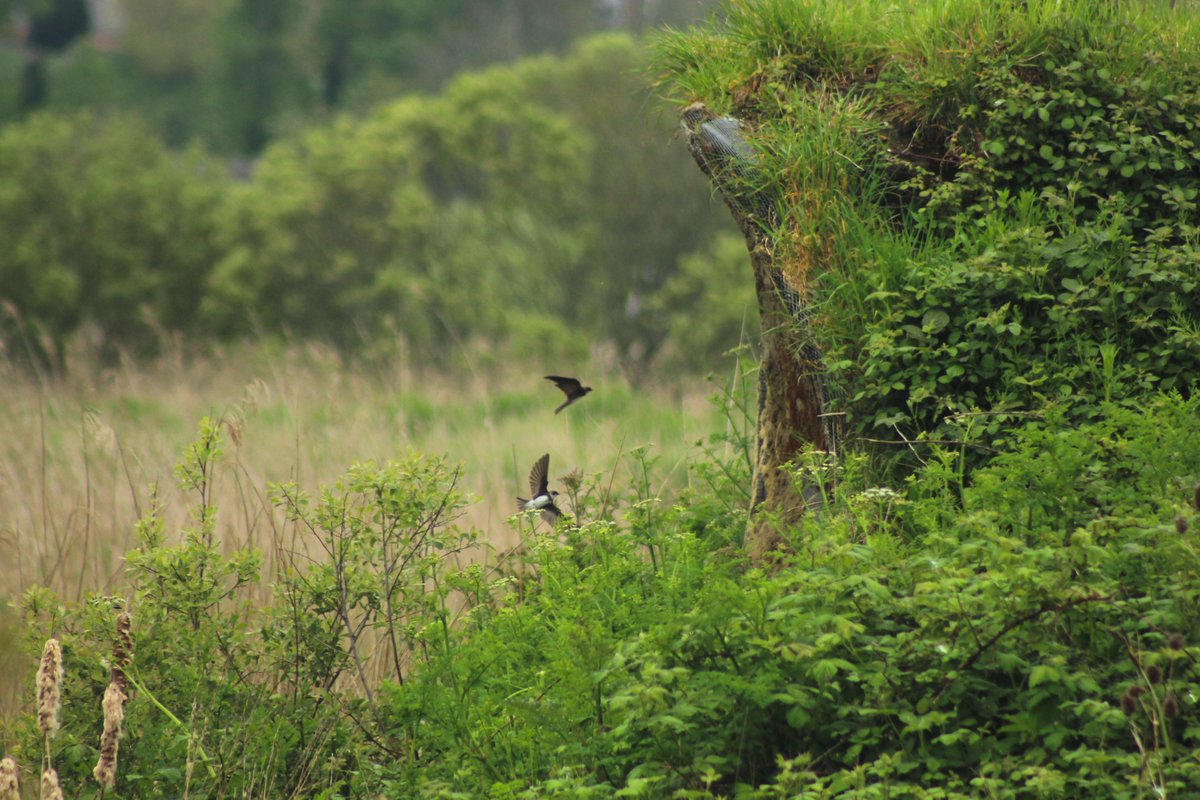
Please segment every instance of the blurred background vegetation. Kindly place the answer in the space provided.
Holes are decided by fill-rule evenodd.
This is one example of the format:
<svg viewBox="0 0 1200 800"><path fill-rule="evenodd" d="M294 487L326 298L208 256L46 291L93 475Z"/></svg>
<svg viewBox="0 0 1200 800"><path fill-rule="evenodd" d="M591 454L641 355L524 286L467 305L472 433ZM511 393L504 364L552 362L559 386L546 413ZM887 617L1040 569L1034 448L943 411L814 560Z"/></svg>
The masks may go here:
<svg viewBox="0 0 1200 800"><path fill-rule="evenodd" d="M0 340L10 356L61 371L73 346L89 356L80 363L111 362L118 354L153 355L168 341L193 351L248 337L321 342L356 360L411 355L411 363L507 355L538 365L603 355L637 384L656 366L708 369L753 327L748 275L731 223L674 137L675 116L651 91L643 31L699 21L713 10L711 0L230 0L159 3L148 0L0 0L0 276ZM698 316L690 313L702 287L718 282L732 293Z"/></svg>

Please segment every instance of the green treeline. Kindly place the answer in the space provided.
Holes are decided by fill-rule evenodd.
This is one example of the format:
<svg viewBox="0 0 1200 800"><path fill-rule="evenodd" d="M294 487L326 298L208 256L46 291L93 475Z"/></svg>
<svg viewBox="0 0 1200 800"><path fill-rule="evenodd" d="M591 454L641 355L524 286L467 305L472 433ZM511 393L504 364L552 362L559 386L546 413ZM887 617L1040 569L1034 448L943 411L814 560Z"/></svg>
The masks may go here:
<svg viewBox="0 0 1200 800"><path fill-rule="evenodd" d="M581 356L595 343L611 344L636 373L659 355L672 332L688 332L671 350L676 362L702 366L739 341L752 293L739 277L744 259L729 243L729 224L673 136L674 118L646 90L644 50L625 34L586 39L564 57L542 56L459 76L436 95L409 95L360 116L341 116L268 144L244 181L232 177L223 162L197 147L175 153L134 116L44 112L0 130L0 290L6 303L0 326L9 352L33 351L38 359L59 363L68 339L82 329L99 340L104 351L150 352L167 334L195 341L263 334L322 339L349 353L387 354L402 346L419 357L445 355L473 342L509 344L521 352ZM729 290L698 325L688 315L713 279Z"/></svg>
<svg viewBox="0 0 1200 800"><path fill-rule="evenodd" d="M563 53L578 39L603 30L622 30L636 35L659 25L681 25L701 18L713 0L408 0L152 0L0 0L0 123L8 123L31 110L72 111L80 107L119 108L143 118L175 148L199 141L211 151L236 157L259 152L269 142L334 113L365 110L403 93L436 91L459 72L541 53Z"/></svg>

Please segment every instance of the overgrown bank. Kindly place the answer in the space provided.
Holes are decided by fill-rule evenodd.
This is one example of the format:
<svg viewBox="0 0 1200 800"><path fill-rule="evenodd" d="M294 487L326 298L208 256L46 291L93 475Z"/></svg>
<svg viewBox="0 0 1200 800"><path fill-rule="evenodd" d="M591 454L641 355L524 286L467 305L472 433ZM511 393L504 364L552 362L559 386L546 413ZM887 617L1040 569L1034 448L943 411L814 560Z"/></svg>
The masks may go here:
<svg viewBox="0 0 1200 800"><path fill-rule="evenodd" d="M850 3L765 1L731 4L724 19L706 28L666 36L659 45L664 85L681 104L703 101L714 111L742 118L757 158L747 186L779 209L778 257L794 284L813 287L813 330L825 352L853 433L861 440L888 440L885 449L904 458L907 439L961 437L964 414L983 446L1002 446L1014 421L1054 404L1076 420L1097 419L1104 399L1137 407L1148 391L1171 388L1190 395L1200 363L1200 126L1200 15L1185 3L1171 11L1165 3L1045 2Z"/></svg>

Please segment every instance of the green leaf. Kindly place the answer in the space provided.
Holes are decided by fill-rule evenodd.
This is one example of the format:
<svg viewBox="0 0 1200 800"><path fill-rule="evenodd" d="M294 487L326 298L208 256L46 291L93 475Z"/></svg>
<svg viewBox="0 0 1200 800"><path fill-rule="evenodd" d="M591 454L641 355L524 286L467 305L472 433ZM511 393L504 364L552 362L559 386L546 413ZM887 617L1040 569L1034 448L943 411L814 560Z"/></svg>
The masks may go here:
<svg viewBox="0 0 1200 800"><path fill-rule="evenodd" d="M1043 683L1058 683L1061 679L1061 672L1057 668L1045 665L1036 665L1031 672L1029 680L1029 687L1033 688Z"/></svg>
<svg viewBox="0 0 1200 800"><path fill-rule="evenodd" d="M926 312L923 316L922 321L922 330L927 333L936 333L942 330L949 324L950 318L948 313L939 309L935 309Z"/></svg>

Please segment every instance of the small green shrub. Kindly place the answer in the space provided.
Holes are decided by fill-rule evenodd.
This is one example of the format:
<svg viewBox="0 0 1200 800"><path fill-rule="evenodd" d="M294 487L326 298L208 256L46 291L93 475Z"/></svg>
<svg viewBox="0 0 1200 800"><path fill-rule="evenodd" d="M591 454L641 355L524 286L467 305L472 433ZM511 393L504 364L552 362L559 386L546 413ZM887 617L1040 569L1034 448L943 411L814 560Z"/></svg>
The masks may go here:
<svg viewBox="0 0 1200 800"><path fill-rule="evenodd" d="M296 540L286 548L280 540L274 596L264 596L261 554L248 550L227 551L217 537L218 515L210 500L221 460L221 424L205 418L175 471L182 487L196 494L195 514L176 535L153 506L138 526L139 547L127 554L129 598L96 596L79 607L61 605L47 590L33 589L21 600L33 649L40 649L43 631L54 631L63 642L67 672L62 734L54 741L56 765L65 784L91 797L101 718L101 697L107 682L116 608L127 607L132 614L134 647L124 734L118 757L116 791L121 797L204 796L347 796L356 781L366 747L399 748L403 733L385 729L373 693L383 675L400 681L423 663L439 658L476 605L491 602L479 565L455 566L454 558L475 543L474 533L458 531L450 524L462 501L455 474L438 461L414 458L402 463L356 465L314 504L293 486L277 487L278 501L295 525ZM14 726L22 762L38 763L42 739L31 717Z"/></svg>

